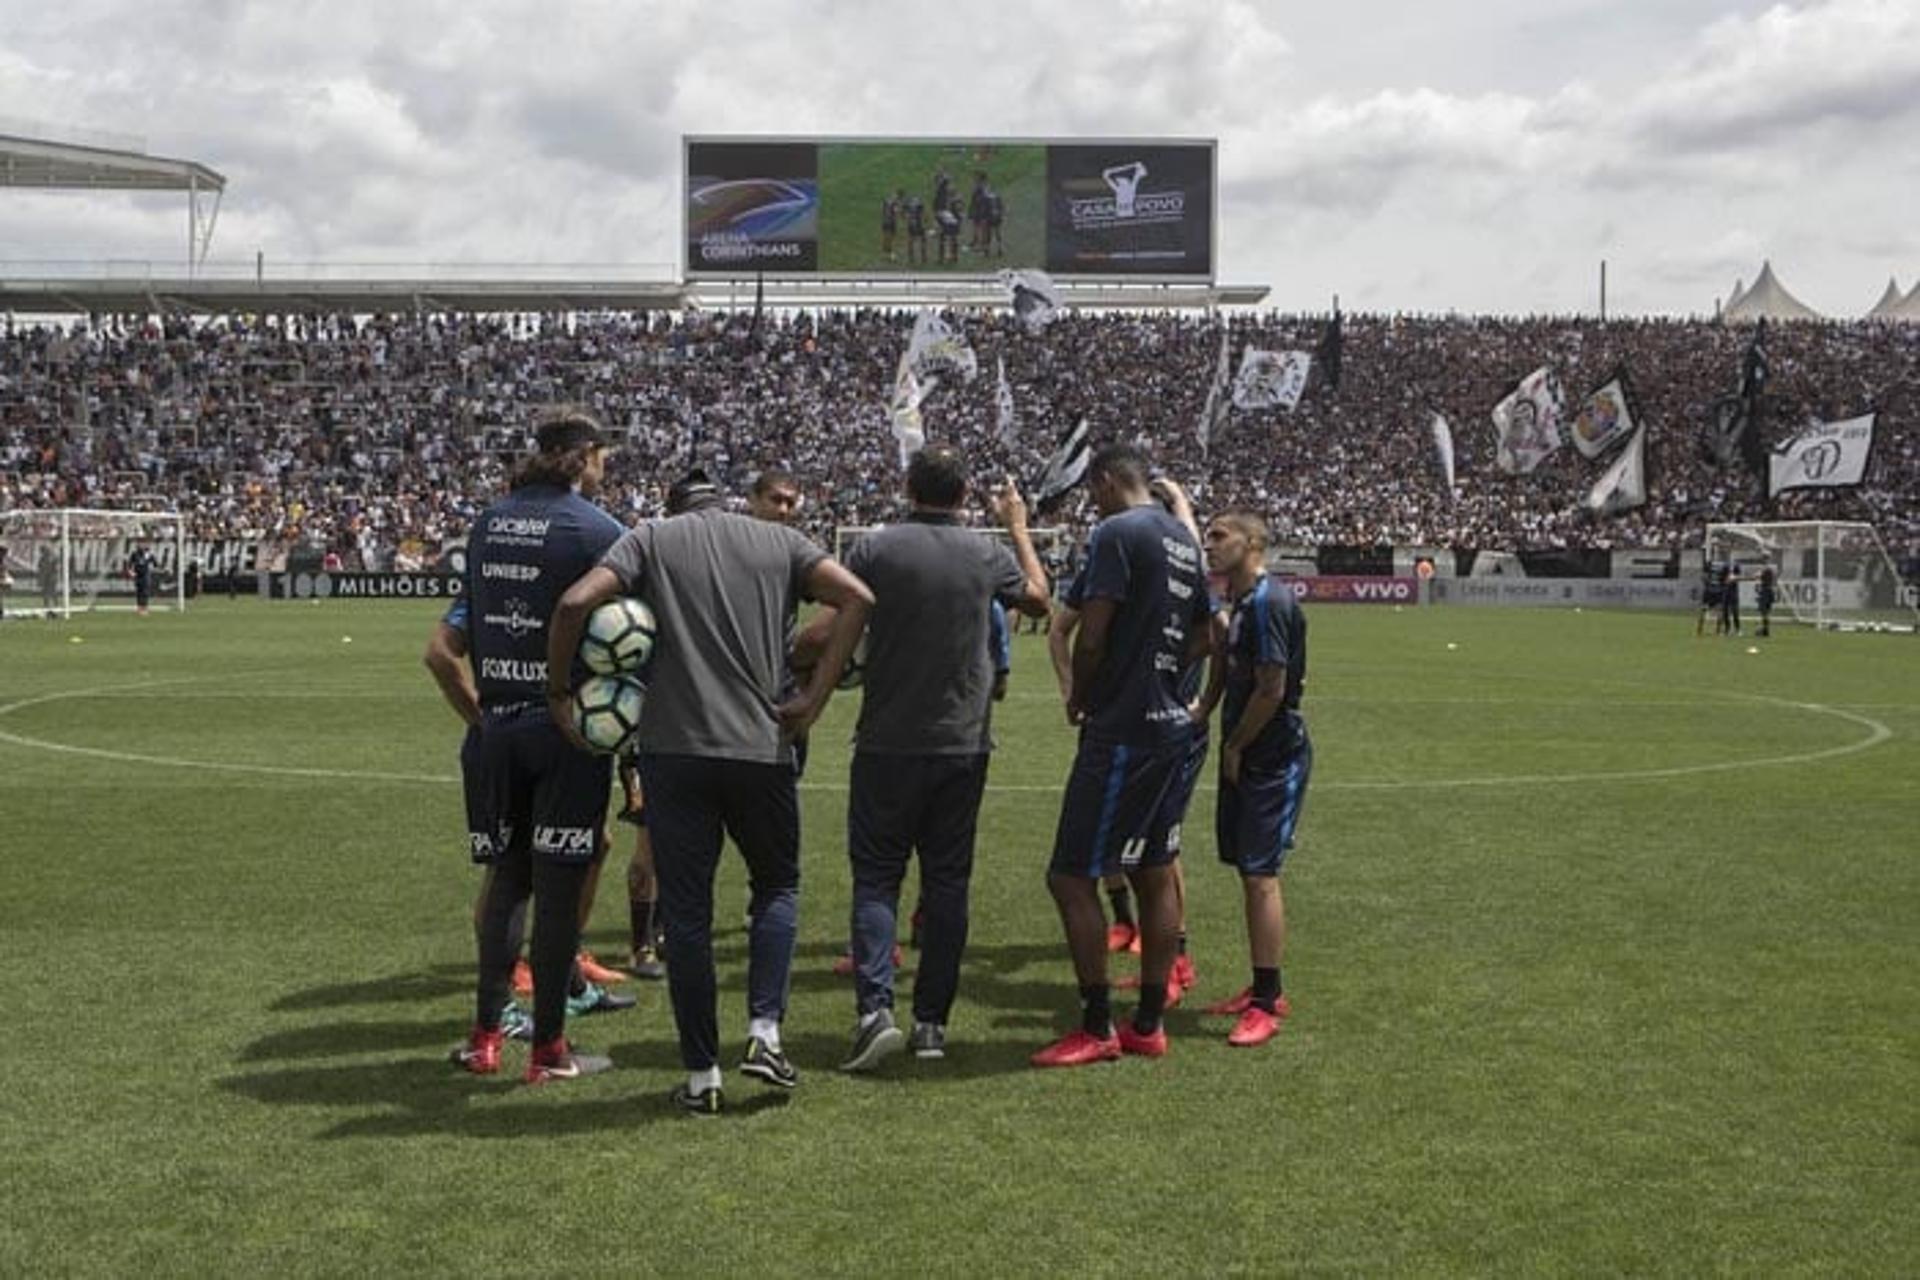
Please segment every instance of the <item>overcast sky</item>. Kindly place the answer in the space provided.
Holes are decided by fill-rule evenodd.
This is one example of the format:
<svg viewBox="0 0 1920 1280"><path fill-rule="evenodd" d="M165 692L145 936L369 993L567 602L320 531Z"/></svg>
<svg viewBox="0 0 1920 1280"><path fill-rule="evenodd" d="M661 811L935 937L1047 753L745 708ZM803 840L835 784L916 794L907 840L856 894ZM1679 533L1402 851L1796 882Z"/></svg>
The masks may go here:
<svg viewBox="0 0 1920 1280"><path fill-rule="evenodd" d="M1129 0L650 3L245 3L238 0L65 0L10 4L0 39L0 117L140 137L152 153L201 160L230 180L211 252L214 260L347 263L600 263L662 279L677 272L682 133L1218 137L1220 165L1219 279L1270 285L1279 308L1391 310L1592 311L1601 258L1608 259L1611 312L1704 312L1769 257L1782 281L1817 311L1854 316L1871 307L1891 274L1912 289L1920 261L1920 0L1820 0L1768 6L1722 0L1341 0L1328 4ZM0 192L0 259L185 260L184 196L100 195Z"/></svg>

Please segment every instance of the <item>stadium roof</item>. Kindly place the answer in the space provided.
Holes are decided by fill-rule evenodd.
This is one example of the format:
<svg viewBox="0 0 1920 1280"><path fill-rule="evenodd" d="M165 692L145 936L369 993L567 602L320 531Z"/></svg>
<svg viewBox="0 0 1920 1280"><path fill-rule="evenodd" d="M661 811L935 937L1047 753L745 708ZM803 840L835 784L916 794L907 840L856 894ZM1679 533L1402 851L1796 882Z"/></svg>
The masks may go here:
<svg viewBox="0 0 1920 1280"><path fill-rule="evenodd" d="M1824 318L1789 293L1777 280L1768 261L1763 263L1762 272L1753 285L1724 309L1721 317L1728 322L1743 322L1764 319L1776 321L1797 320L1819 320Z"/></svg>
<svg viewBox="0 0 1920 1280"><path fill-rule="evenodd" d="M756 303L754 282L697 282L586 277L575 280L543 279L537 267L521 275L503 274L494 278L442 278L427 274L389 278L163 277L144 272L124 277L6 278L0 274L0 309L29 314L129 313L260 314L439 312L534 312L675 310L690 306L721 310L748 310ZM991 281L883 282L878 281L767 281L764 303L770 307L1005 307L1005 288ZM1267 296L1266 286L1217 286L1205 284L1062 283L1063 302L1074 308L1192 309L1228 305L1255 305Z"/></svg>
<svg viewBox="0 0 1920 1280"><path fill-rule="evenodd" d="M223 192L226 177L199 162L146 155L143 151L93 146L0 133L0 186L52 189L90 189Z"/></svg>

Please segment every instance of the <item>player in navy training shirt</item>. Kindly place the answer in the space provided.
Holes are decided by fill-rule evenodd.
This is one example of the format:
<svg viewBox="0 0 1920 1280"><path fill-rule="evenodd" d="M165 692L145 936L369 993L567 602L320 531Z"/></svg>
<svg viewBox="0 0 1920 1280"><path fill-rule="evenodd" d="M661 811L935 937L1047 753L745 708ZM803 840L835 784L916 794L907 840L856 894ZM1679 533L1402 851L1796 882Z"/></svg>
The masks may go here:
<svg viewBox="0 0 1920 1280"><path fill-rule="evenodd" d="M579 751L550 719L547 706L547 621L562 593L620 537L623 526L585 497L598 491L607 449L599 423L584 411L564 408L545 414L536 431L537 451L518 472L510 493L478 516L469 539L466 576L470 649L482 719L479 762L490 792L494 861L481 920L475 1027L455 1060L480 1075L499 1070L500 1018L520 939L516 935L529 893L533 896L534 1045L526 1075L529 1082L569 1079L609 1068L609 1058L573 1052L563 1034L569 983L580 932L580 908L587 877L601 850L610 778L609 760Z"/></svg>
<svg viewBox="0 0 1920 1280"><path fill-rule="evenodd" d="M1266 573L1267 528L1259 516L1233 511L1211 521L1205 535L1209 568L1225 576L1234 601L1221 663L1216 664L1202 708L1206 711L1225 692L1216 832L1220 860L1237 869L1242 879L1252 967L1252 983L1237 995L1209 1007L1208 1013L1239 1016L1228 1043L1247 1048L1271 1039L1289 1012L1282 988L1280 967L1286 933L1280 878L1294 835L1311 770L1312 748L1299 710L1306 670L1306 621L1291 590Z"/></svg>
<svg viewBox="0 0 1920 1280"><path fill-rule="evenodd" d="M133 585L138 613L146 614L149 609L154 580L156 561L151 551L145 545L137 545L128 558L127 571Z"/></svg>
<svg viewBox="0 0 1920 1280"><path fill-rule="evenodd" d="M1108 445L1095 453L1087 469L1089 488L1103 518L1090 539L1079 629L1074 641L1069 716L1081 726L1080 742L1065 790L1049 874L1079 982L1083 1012L1081 1028L1033 1055L1035 1067L1077 1066L1119 1057L1123 1051L1160 1057L1168 1046L1160 1021L1177 946L1178 906L1169 864L1178 852L1182 807L1181 774L1189 759L1196 725L1182 691L1182 673L1210 647L1210 608L1199 548L1188 529L1152 498L1146 454L1132 445ZM1107 972L1106 922L1099 903L1099 880L1114 868L1126 872L1139 898L1143 949L1140 1001L1133 1020L1114 1033Z"/></svg>

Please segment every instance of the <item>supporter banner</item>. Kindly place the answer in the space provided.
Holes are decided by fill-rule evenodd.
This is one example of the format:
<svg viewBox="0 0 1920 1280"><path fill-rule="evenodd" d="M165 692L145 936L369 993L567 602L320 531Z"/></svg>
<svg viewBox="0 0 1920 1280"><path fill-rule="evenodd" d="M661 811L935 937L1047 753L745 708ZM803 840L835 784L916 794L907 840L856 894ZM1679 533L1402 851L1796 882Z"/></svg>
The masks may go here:
<svg viewBox="0 0 1920 1280"><path fill-rule="evenodd" d="M1506 474L1527 474L1561 446L1560 418L1562 411L1562 396L1549 367L1542 366L1522 379L1492 410L1491 417L1497 435L1496 464Z"/></svg>
<svg viewBox="0 0 1920 1280"><path fill-rule="evenodd" d="M1567 606L1650 609L1690 609L1698 606L1700 591L1698 582L1669 579L1639 579L1617 580L1530 578L1435 578L1429 583L1432 603L1439 605L1522 607Z"/></svg>
<svg viewBox="0 0 1920 1280"><path fill-rule="evenodd" d="M1382 604L1415 604L1419 602L1419 580L1415 577L1396 577L1329 575L1303 576L1275 575L1278 580L1290 588L1300 601L1318 603Z"/></svg>
<svg viewBox="0 0 1920 1280"><path fill-rule="evenodd" d="M744 277L762 272L845 276L952 275L983 277L1019 272L1030 305L1021 315L1033 326L1060 300L1026 273L1212 278L1214 146L1209 142L1099 141L1064 144L1003 139L800 139L689 137L684 143L686 265L689 277Z"/></svg>
<svg viewBox="0 0 1920 1280"><path fill-rule="evenodd" d="M1861 483L1873 443L1875 415L1869 414L1844 421L1815 424L1768 459L1769 497L1792 488L1852 486Z"/></svg>
<svg viewBox="0 0 1920 1280"><path fill-rule="evenodd" d="M460 594L463 582L458 576L440 574L316 572L260 574L261 594L273 599L385 599L408 598L448 599Z"/></svg>
<svg viewBox="0 0 1920 1280"><path fill-rule="evenodd" d="M1587 460L1597 458L1619 441L1627 439L1635 425L1627 390L1625 371L1617 371L1608 381L1593 390L1583 403L1573 423L1571 434L1576 447Z"/></svg>

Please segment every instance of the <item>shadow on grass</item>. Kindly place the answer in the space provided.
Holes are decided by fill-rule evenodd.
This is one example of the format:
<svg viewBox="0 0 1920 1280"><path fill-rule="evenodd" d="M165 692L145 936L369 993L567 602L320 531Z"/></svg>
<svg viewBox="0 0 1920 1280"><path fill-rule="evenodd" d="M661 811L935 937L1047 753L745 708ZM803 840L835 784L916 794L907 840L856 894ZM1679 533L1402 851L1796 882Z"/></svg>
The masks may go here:
<svg viewBox="0 0 1920 1280"><path fill-rule="evenodd" d="M273 1001L269 1008L277 1013L364 1005L414 1003L470 991L473 985L473 965L439 965L426 972L413 972L356 982L326 985L289 993Z"/></svg>
<svg viewBox="0 0 1920 1280"><path fill-rule="evenodd" d="M303 1026L262 1036L247 1045L235 1059L241 1063L341 1057L404 1050L447 1048L459 1041L467 1029L465 1022L445 1019L436 1021L339 1022Z"/></svg>

